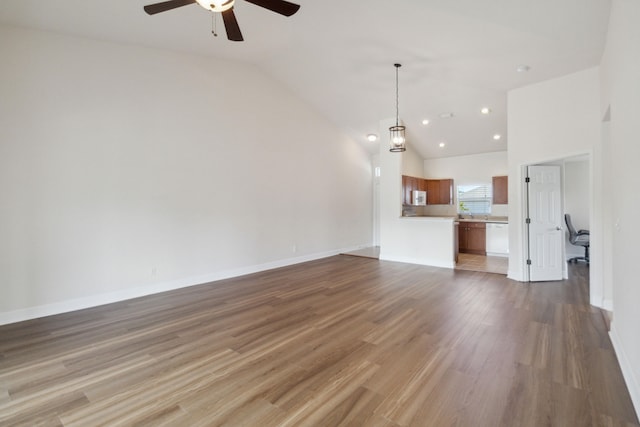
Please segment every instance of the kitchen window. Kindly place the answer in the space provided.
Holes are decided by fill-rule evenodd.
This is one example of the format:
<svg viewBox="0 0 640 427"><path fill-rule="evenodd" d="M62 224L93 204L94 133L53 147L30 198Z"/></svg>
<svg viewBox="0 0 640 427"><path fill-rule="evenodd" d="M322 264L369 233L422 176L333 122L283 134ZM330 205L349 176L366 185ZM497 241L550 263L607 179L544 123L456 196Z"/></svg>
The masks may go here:
<svg viewBox="0 0 640 427"><path fill-rule="evenodd" d="M458 207L458 214L481 215L487 215L491 213L492 189L491 184L479 184L475 185L457 185Z"/></svg>

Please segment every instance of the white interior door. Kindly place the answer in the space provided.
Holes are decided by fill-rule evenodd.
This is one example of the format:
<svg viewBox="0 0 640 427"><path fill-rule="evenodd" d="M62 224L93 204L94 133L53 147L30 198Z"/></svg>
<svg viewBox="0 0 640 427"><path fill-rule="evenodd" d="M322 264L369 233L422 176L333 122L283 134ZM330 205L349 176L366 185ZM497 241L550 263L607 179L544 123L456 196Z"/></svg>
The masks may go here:
<svg viewBox="0 0 640 427"><path fill-rule="evenodd" d="M563 264L562 244L563 236L561 202L561 193L560 166L528 166L528 192L529 234L529 275L530 281L543 281L562 280Z"/></svg>

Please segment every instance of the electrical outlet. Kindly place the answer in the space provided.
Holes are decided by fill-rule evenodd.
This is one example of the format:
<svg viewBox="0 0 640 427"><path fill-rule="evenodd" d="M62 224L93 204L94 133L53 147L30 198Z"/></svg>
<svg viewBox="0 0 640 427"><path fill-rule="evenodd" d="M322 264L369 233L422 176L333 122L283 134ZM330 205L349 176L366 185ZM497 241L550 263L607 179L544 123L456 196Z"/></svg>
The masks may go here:
<svg viewBox="0 0 640 427"><path fill-rule="evenodd" d="M297 252L297 245L294 244L292 247L292 252L295 253Z"/></svg>
<svg viewBox="0 0 640 427"><path fill-rule="evenodd" d="M157 273L157 266L156 268L155 266L151 268L151 275L152 277L156 277Z"/></svg>

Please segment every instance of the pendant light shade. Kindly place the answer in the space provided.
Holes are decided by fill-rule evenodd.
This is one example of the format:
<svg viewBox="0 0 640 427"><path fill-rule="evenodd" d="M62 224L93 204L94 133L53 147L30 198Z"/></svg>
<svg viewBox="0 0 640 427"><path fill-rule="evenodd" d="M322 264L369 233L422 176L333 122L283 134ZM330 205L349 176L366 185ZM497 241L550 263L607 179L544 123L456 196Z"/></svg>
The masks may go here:
<svg viewBox="0 0 640 427"><path fill-rule="evenodd" d="M399 123L399 101L398 78L398 70L402 65L398 63L394 64L396 70L396 125L389 128L390 134L390 152L401 152L406 151L405 126L401 126Z"/></svg>

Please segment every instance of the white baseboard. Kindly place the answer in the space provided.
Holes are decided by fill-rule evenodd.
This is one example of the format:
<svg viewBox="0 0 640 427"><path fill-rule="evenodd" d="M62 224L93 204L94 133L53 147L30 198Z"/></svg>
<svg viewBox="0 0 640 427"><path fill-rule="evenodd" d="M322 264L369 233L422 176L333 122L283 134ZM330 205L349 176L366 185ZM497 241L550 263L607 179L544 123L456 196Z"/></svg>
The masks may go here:
<svg viewBox="0 0 640 427"><path fill-rule="evenodd" d="M634 376L633 366L629 360L615 328L615 319L611 324L611 329L609 334L626 384L637 416L640 414L640 380Z"/></svg>
<svg viewBox="0 0 640 427"><path fill-rule="evenodd" d="M391 256L381 253L379 259L386 261L400 262L414 264L452 269L455 268L455 261L448 262L440 260L427 260L408 257L396 256L391 255Z"/></svg>
<svg viewBox="0 0 640 427"><path fill-rule="evenodd" d="M503 257L508 258L509 256L509 254L508 253L496 252L486 252L486 255L489 256Z"/></svg>
<svg viewBox="0 0 640 427"><path fill-rule="evenodd" d="M522 270L516 269L515 270L509 269L507 274L507 278L516 281L522 282L526 282L524 277L522 273Z"/></svg>
<svg viewBox="0 0 640 427"><path fill-rule="evenodd" d="M610 299L604 299L602 308L608 311L613 312L613 301Z"/></svg>
<svg viewBox="0 0 640 427"><path fill-rule="evenodd" d="M590 289L590 305L600 308L605 309L603 299L601 295L596 293L593 289Z"/></svg>
<svg viewBox="0 0 640 427"><path fill-rule="evenodd" d="M126 289L53 303L19 309L0 313L0 325L9 324L88 308L163 292L207 283L287 266L324 258L355 250L365 246L359 246L346 248L279 260L230 270L225 270L204 275L190 277Z"/></svg>

